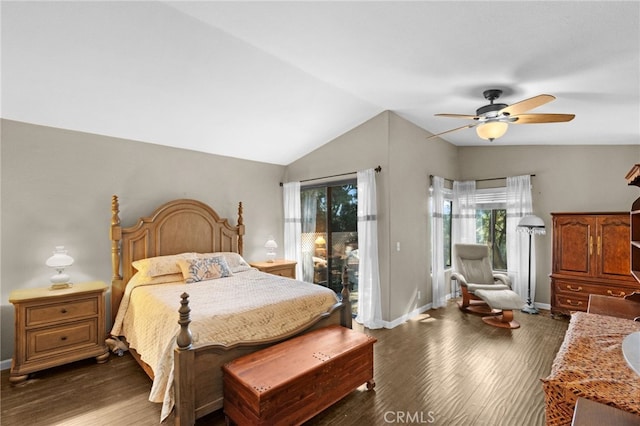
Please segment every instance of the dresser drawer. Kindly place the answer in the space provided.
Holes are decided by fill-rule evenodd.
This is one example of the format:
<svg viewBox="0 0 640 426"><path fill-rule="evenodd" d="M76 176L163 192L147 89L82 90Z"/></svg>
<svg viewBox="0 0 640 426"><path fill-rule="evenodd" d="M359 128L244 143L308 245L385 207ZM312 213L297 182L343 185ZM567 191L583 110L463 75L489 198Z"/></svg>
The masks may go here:
<svg viewBox="0 0 640 426"><path fill-rule="evenodd" d="M554 307L562 309L569 311L586 311L588 306L589 294L585 293L567 294L565 293L559 294L555 293L555 302Z"/></svg>
<svg viewBox="0 0 640 426"><path fill-rule="evenodd" d="M53 322L72 320L97 315L98 313L98 297L85 298L87 299L72 300L58 303L26 307L26 327L37 326L43 324L49 324Z"/></svg>
<svg viewBox="0 0 640 426"><path fill-rule="evenodd" d="M26 333L27 338L26 359L28 361L42 357L46 357L58 353L75 350L87 346L94 346L99 344L97 333L98 328L97 319L95 318L54 327L42 328L31 330Z"/></svg>
<svg viewBox="0 0 640 426"><path fill-rule="evenodd" d="M621 297L632 293L634 289L613 285L599 284L569 280L554 280L555 290L556 294L561 293L566 296L569 297L576 294L586 294L587 298L589 294L595 294L608 296Z"/></svg>

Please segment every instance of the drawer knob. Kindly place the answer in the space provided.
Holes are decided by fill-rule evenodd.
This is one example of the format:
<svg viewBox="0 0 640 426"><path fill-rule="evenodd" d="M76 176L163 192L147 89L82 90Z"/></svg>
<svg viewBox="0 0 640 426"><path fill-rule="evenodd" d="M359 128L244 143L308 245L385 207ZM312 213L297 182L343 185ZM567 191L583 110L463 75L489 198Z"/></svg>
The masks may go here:
<svg viewBox="0 0 640 426"><path fill-rule="evenodd" d="M66 341L67 339L67 337L65 336L63 336L59 339L62 341Z"/></svg>
<svg viewBox="0 0 640 426"><path fill-rule="evenodd" d="M574 286L568 285L567 284L567 289L571 291L578 292L582 291L582 287L580 286L579 286L576 288L572 287Z"/></svg>
<svg viewBox="0 0 640 426"><path fill-rule="evenodd" d="M63 314L66 314L68 311L64 308L62 308L60 312Z"/></svg>
<svg viewBox="0 0 640 426"><path fill-rule="evenodd" d="M625 296L625 292L620 291L618 294L614 294L611 290L607 290L607 292L610 296L619 297L623 297Z"/></svg>

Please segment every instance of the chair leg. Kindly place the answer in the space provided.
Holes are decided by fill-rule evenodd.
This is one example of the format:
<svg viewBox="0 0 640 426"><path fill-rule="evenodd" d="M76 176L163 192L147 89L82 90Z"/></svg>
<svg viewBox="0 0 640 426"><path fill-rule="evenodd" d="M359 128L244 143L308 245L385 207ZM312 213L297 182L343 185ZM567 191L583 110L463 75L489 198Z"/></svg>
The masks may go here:
<svg viewBox="0 0 640 426"><path fill-rule="evenodd" d="M493 326L502 328L515 329L519 328L520 324L514 320L514 315L513 310L503 310L501 315L495 316L491 316L483 317L482 320L486 323Z"/></svg>

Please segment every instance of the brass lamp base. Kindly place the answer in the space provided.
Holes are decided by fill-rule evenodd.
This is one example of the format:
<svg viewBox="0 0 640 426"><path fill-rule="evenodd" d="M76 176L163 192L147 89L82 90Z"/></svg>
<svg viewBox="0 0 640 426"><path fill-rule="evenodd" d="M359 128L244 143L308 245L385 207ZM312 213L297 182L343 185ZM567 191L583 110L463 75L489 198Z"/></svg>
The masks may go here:
<svg viewBox="0 0 640 426"><path fill-rule="evenodd" d="M69 288L73 286L73 284L71 283L54 283L50 285L50 290L57 290Z"/></svg>

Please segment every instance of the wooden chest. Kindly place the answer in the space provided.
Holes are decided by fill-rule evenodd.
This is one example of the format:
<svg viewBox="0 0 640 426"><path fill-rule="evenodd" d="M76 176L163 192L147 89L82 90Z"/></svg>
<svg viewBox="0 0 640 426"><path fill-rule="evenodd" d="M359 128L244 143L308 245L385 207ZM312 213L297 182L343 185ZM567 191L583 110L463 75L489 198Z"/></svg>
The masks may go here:
<svg viewBox="0 0 640 426"><path fill-rule="evenodd" d="M339 326L329 326L300 336L237 359L223 366L224 380L224 412L227 417L239 425L298 425L311 418L342 398L366 382L369 390L375 386L373 379L373 345L377 340L362 333Z"/></svg>

